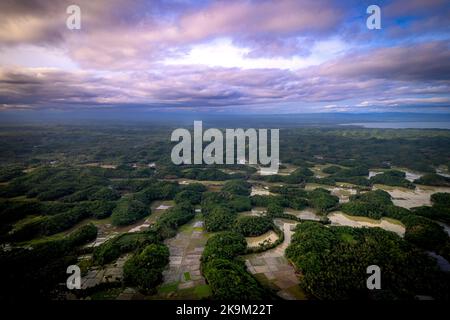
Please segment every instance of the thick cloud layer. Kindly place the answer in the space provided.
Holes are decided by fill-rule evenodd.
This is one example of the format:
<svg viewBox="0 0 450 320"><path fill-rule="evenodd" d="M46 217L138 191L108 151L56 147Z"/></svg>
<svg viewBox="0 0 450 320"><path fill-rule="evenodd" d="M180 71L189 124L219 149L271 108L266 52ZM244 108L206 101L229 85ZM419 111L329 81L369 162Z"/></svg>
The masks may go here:
<svg viewBox="0 0 450 320"><path fill-rule="evenodd" d="M66 29L67 7L74 1L3 0L0 5L0 109L29 108L75 108L121 106L137 106L161 108L207 108L213 110L288 112L406 110L411 107L426 110L445 110L449 105L450 49L448 17L450 10L445 0L379 1L382 12L382 30L367 30L366 23L368 1L350 1L265 0L257 1L146 1L142 0L76 1L81 9L82 30Z"/></svg>

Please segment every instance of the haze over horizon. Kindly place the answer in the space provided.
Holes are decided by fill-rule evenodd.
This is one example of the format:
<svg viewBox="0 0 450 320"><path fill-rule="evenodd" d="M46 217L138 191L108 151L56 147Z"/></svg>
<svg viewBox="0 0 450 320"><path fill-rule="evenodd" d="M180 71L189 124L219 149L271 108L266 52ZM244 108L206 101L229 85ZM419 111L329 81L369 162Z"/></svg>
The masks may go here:
<svg viewBox="0 0 450 320"><path fill-rule="evenodd" d="M17 1L8 0L0 2L0 111L37 110L122 110L192 111L219 113L330 113L399 112L448 113L450 105L450 26L448 22L450 7L446 0L350 1L308 1L304 0L256 1L207 1L172 0L164 1L125 0L109 1L47 1L41 0ZM69 30L66 26L66 7L76 3L81 9L81 30ZM366 28L367 7L373 3L381 7L381 30L370 30Z"/></svg>

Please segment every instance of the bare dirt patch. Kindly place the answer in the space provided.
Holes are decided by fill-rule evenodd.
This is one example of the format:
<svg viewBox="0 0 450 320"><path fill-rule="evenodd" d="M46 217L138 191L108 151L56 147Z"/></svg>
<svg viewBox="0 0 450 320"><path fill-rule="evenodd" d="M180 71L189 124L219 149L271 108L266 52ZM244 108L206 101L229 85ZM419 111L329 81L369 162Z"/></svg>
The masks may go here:
<svg viewBox="0 0 450 320"><path fill-rule="evenodd" d="M445 192L450 193L450 187L435 187L431 186L417 185L416 189L410 189L397 187L393 187L382 185L376 184L373 189L381 189L387 191L391 195L393 203L397 206L403 207L409 209L414 207L423 206L431 206L430 196L434 193L441 192Z"/></svg>
<svg viewBox="0 0 450 320"><path fill-rule="evenodd" d="M295 216L298 218L308 220L312 220L319 221L322 219L321 218L313 209L309 208L308 208L301 210L297 210L289 208L285 208L284 212Z"/></svg>
<svg viewBox="0 0 450 320"><path fill-rule="evenodd" d="M272 230L269 231L259 236L253 237L246 237L247 245L251 248L258 247L261 245L273 243L279 238L277 234Z"/></svg>
<svg viewBox="0 0 450 320"><path fill-rule="evenodd" d="M387 231L390 231L395 233L402 237L403 237L405 232L405 228L403 224L399 221L394 219L387 218L383 218L379 220L371 219L367 217L359 216L351 216L338 211L329 214L328 217L331 221L331 225L345 226L356 227L379 227Z"/></svg>

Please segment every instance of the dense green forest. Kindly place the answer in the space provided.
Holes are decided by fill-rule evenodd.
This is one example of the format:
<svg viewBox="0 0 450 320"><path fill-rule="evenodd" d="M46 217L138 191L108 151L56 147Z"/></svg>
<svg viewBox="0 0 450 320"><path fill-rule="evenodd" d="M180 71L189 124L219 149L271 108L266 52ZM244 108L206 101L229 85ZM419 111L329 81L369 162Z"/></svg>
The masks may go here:
<svg viewBox="0 0 450 320"><path fill-rule="evenodd" d="M1 126L0 131L2 142L0 149L0 161L3 165L0 173L1 181L22 175L21 168L51 163L84 164L100 162L117 165L116 170L101 168L96 169L111 177L119 178L134 177L145 177L155 172L153 168L146 165L153 163L169 165L172 144L167 143L172 128L163 125L159 127L154 125L119 126L101 125L93 126L78 126L74 125L56 126ZM423 172L434 173L433 167L450 164L450 134L447 130L387 129L335 128L283 128L281 132L280 154L282 163L292 163L302 167L314 163L331 163L344 166L364 166L372 168L388 168L392 166L403 167ZM201 179L197 178L199 170L189 170L183 174L202 180L215 180L214 176L218 174L227 177L215 170ZM181 173L173 165L167 173ZM142 165L133 169L132 164ZM252 169L248 169L245 174L250 174Z"/></svg>
<svg viewBox="0 0 450 320"><path fill-rule="evenodd" d="M302 287L311 297L321 299L412 299L417 295L429 295L437 299L448 299L448 273L441 272L426 252L431 251L450 261L450 238L441 225L450 223L449 178L444 175L450 168L450 132L443 130L404 130L348 128L285 128L280 131L280 153L282 163L279 174L262 176L255 165L173 165L169 157L173 144L167 142L172 128L168 126L115 126L38 125L18 127L0 126L0 271L7 275L0 293L1 300L34 299L53 299L67 290L63 287L67 265L76 264L80 256L91 255L93 259L82 265L83 275L91 268L102 268L124 256L128 257L123 267L123 281L107 284L115 288L133 287L146 297L157 294L163 280L163 272L168 266L171 254L166 243L195 218L205 223L203 232L209 236L201 256L201 274L210 288L213 299L273 299L275 292L250 273L245 264L243 255L268 251L284 242L284 233L275 223L275 218L299 223L286 254L292 264L296 266ZM398 220L405 229L404 237L379 229L330 226L329 213L341 211L349 215L374 219L389 218ZM397 200L382 186L411 192L433 189L429 204L406 209L393 204ZM383 290L369 293L365 287L366 266L377 263L386 271ZM245 237L260 236L272 229L279 239L269 245L249 249ZM106 227L113 229L112 237L94 247L92 243ZM319 222L312 222L291 213L307 209L314 213ZM147 218L152 221L147 229L134 232L128 231L136 224L143 223ZM345 202L335 191L340 188L353 191ZM94 288L76 295L84 299L103 288ZM414 182L406 176L408 171L421 174ZM156 208L156 203L169 204L162 214ZM255 208L264 212L260 215L246 215ZM264 188L264 194L253 193L254 188ZM369 177L369 173L374 170L378 173Z"/></svg>
<svg viewBox="0 0 450 320"><path fill-rule="evenodd" d="M426 206L416 207L412 209L413 213L417 215L427 217L427 218L446 223L450 223L450 193L434 193L431 197L432 206Z"/></svg>
<svg viewBox="0 0 450 320"><path fill-rule="evenodd" d="M246 270L243 261L237 257L246 252L246 242L242 234L229 231L227 232L219 233L210 238L207 243L201 259L202 263L202 271L211 286L215 299L235 299L237 298L247 300L257 300L269 297L265 289Z"/></svg>
<svg viewBox="0 0 450 320"><path fill-rule="evenodd" d="M402 222L405 226L406 230L404 239L424 249L438 252L449 260L450 258L450 239L441 226L432 220L422 216L416 215L414 211L412 212L404 208L398 207L393 205L390 194L382 190L375 190L351 197L350 202L346 203L342 205L342 211L351 215L368 216L368 217L378 219L384 216L396 219Z"/></svg>
<svg viewBox="0 0 450 320"><path fill-rule="evenodd" d="M418 293L432 296L439 299L448 299L450 278L448 274L440 272L433 261L426 255L394 234L377 228L326 227L321 224L313 222L303 222L297 227L291 244L286 251L287 257L302 271L301 286L316 297L320 299L340 300L345 299L412 299ZM378 265L383 272L383 284L381 290L369 291L366 286L367 273L366 268L373 264Z"/></svg>

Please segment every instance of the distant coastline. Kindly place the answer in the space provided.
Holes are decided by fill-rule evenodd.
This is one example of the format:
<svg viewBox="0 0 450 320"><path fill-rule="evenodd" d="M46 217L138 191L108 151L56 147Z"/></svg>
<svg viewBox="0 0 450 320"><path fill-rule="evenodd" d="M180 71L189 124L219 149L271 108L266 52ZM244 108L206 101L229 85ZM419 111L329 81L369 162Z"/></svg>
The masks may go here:
<svg viewBox="0 0 450 320"><path fill-rule="evenodd" d="M386 121L388 122L365 122L351 123L339 124L342 126L357 126L367 128L393 129L450 129L450 121L430 122L392 122Z"/></svg>

